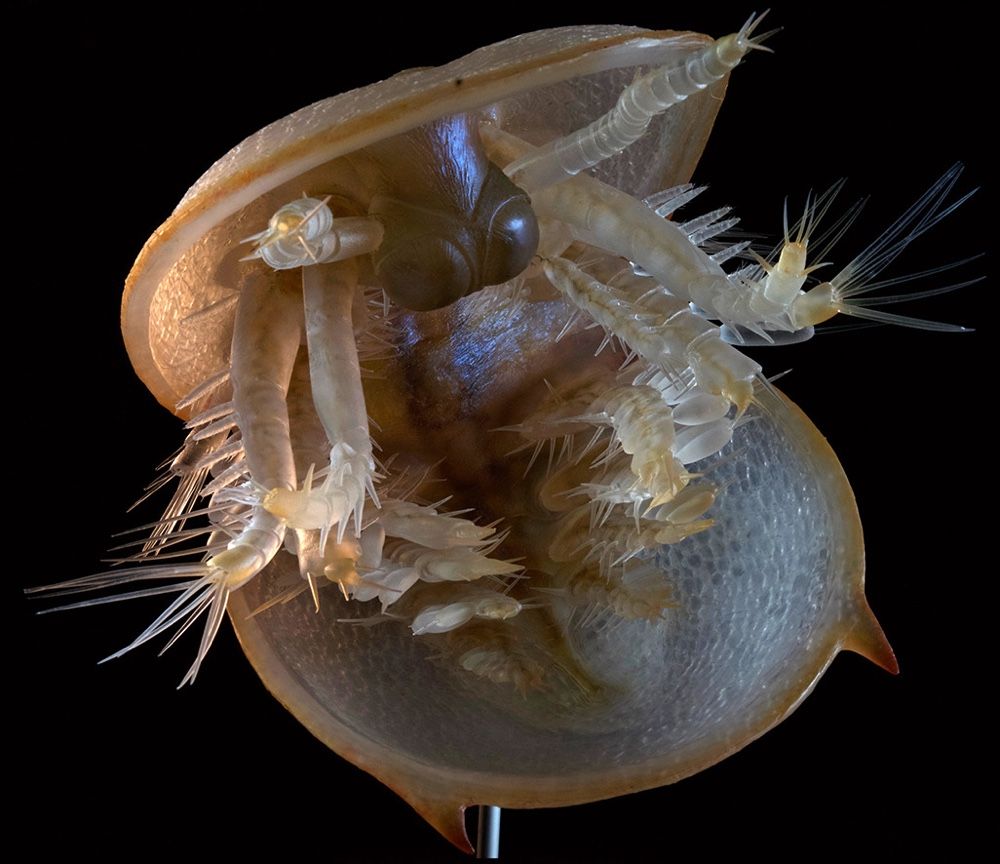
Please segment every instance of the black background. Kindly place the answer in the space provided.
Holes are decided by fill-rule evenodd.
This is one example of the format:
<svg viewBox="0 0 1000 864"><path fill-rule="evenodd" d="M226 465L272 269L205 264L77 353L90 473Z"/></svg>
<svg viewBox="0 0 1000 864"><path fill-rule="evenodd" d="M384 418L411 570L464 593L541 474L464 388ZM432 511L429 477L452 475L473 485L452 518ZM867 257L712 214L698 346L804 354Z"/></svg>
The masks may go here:
<svg viewBox="0 0 1000 864"><path fill-rule="evenodd" d="M24 727L11 741L21 826L39 855L92 852L112 860L150 854L277 854L340 861L463 860L395 795L318 744L264 691L225 627L195 687L173 692L194 650L185 645L158 660L149 649L97 668L94 662L127 642L159 605L134 604L35 618L18 589L94 572L113 532L134 524L123 512L182 433L132 375L116 328L121 284L138 249L203 169L247 134L302 105L413 66L439 64L484 44L530 29L599 19L723 34L738 28L750 10L745 6L698 11L647 3L594 14L469 7L457 18L437 4L406 20L372 6L370 26L351 24L343 7L290 5L244 5L224 19L197 7L164 8L156 19L97 10L69 16L27 3L12 29L27 58L11 72L16 158L9 160L8 267L12 343L23 331L35 348L8 348L13 481L8 493L9 603L20 614L8 661L16 686L7 711ZM956 851L979 832L978 806L965 776L980 766L992 740L990 717L993 560L980 563L987 504L973 497L990 489L996 366L985 350L994 337L986 282L906 311L978 327L968 336L882 328L829 336L759 355L770 373L794 368L781 384L829 438L855 488L867 537L869 598L899 656L902 674L895 679L852 654L840 656L803 706L780 727L722 764L675 786L580 808L504 813L503 851L510 861L633 861L686 855L783 857L946 844ZM956 159L969 164L960 188L988 187L918 245L896 273L992 250L986 120L993 114L992 78L981 49L985 27L965 4L951 3L940 15L875 13L832 4L774 4L774 57L758 53L737 71L696 178L713 186L697 207L732 203L748 229L778 234L782 200L849 176L848 196L872 193L872 204L840 249L842 261L877 233ZM989 255L960 272L985 275L993 264Z"/></svg>

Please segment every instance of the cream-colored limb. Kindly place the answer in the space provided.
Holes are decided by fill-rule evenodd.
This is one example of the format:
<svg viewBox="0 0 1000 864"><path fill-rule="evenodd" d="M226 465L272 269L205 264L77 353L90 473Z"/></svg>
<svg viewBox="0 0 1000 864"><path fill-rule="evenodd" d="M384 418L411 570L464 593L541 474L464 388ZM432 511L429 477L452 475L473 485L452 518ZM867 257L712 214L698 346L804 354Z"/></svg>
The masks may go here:
<svg viewBox="0 0 1000 864"><path fill-rule="evenodd" d="M624 150L645 134L653 118L723 78L769 34L750 38L766 13L748 20L741 30L713 42L672 65L661 67L640 77L622 92L614 108L587 126L548 143L518 158L506 167L505 172L518 186L530 194L573 176Z"/></svg>
<svg viewBox="0 0 1000 864"><path fill-rule="evenodd" d="M357 286L357 264L351 260L302 269L302 278L306 329L313 403L330 443L330 459L325 479L319 486L293 491L277 488L268 493L265 504L268 510L297 528L321 530L321 552L329 531L337 526L337 542L342 541L348 522L354 520L354 536L360 535L366 494L378 501L374 486L375 468L352 317Z"/></svg>

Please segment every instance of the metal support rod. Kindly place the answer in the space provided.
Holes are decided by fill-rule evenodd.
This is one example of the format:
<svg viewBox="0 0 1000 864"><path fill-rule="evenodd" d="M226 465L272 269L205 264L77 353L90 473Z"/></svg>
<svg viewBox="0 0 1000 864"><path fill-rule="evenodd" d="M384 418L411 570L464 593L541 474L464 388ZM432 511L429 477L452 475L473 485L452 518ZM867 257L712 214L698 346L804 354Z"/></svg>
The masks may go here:
<svg viewBox="0 0 1000 864"><path fill-rule="evenodd" d="M476 859L497 859L499 855L500 828L501 808L493 805L478 805L478 819L476 849Z"/></svg>

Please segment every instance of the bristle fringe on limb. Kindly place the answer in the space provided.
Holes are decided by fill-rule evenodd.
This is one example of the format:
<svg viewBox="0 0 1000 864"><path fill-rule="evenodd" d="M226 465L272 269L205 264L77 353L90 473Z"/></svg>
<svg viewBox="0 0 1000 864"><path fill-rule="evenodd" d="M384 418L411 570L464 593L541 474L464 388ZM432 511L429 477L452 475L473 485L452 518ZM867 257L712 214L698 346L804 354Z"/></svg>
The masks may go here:
<svg viewBox="0 0 1000 864"><path fill-rule="evenodd" d="M968 327L873 310L869 307L939 295L973 284L980 279L972 279L943 287L905 294L869 297L865 296L879 289L934 275L969 262L979 256L971 256L957 262L923 270L910 276L874 281L876 277L897 259L912 242L938 224L968 200L978 189L973 189L954 201L947 201L963 170L961 163L956 163L947 171L875 241L864 250L831 280L834 304L841 313L872 321L940 332L970 332Z"/></svg>

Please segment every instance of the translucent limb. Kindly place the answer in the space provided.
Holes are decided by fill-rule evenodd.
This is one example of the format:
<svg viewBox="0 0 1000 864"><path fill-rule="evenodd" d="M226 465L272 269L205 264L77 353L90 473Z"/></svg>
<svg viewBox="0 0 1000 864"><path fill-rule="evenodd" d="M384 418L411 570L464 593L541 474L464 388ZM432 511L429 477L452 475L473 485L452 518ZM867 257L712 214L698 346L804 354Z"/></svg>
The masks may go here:
<svg viewBox="0 0 1000 864"><path fill-rule="evenodd" d="M411 624L411 629L414 635L438 634L448 632L457 628L476 618L491 620L506 620L515 616L521 612L523 607L519 601L501 592L478 589L469 589L459 595L462 599L446 604L435 604L424 607L414 618Z"/></svg>
<svg viewBox="0 0 1000 864"><path fill-rule="evenodd" d="M358 279L356 264L350 260L334 264L302 269L302 279L313 403L331 446L329 472L319 493L327 505L330 520L323 530L322 547L327 531L337 524L337 542L342 540L348 523L353 517L355 535L360 535L366 493L379 503L374 487L375 467L352 318ZM307 489L300 494L311 495L317 490Z"/></svg>
<svg viewBox="0 0 1000 864"><path fill-rule="evenodd" d="M750 18L739 32L724 37L693 53L677 65L661 67L639 78L622 92L614 108L584 128L542 146L510 163L505 170L513 182L530 194L579 173L620 152L643 136L653 118L726 76L752 48L757 48L766 35L752 39L751 35L765 15Z"/></svg>
<svg viewBox="0 0 1000 864"><path fill-rule="evenodd" d="M276 271L344 260L373 251L381 244L384 233L382 223L377 220L365 217L335 218L327 203L329 197L322 199L304 197L280 207L271 218L267 229L241 241L256 244L253 253L240 260L246 261L259 258Z"/></svg>
<svg viewBox="0 0 1000 864"><path fill-rule="evenodd" d="M596 321L630 350L663 372L669 380L678 381L686 368L692 368L697 383L706 393L718 395L736 404L739 411L745 410L751 396L753 379L761 371L759 365L720 340L718 327L691 312L686 302L668 295L652 279L632 276L621 280L616 287L603 284L566 259L554 258L543 262L544 270L551 283L572 303ZM714 411L720 408L716 399ZM694 415L695 404L689 414Z"/></svg>
<svg viewBox="0 0 1000 864"><path fill-rule="evenodd" d="M250 279L242 292L234 327L232 358L233 408L240 425L242 444L250 474L255 482L265 488L294 488L296 477L286 401L290 381L303 330L303 317L296 282L293 278L271 274L270 278Z"/></svg>
<svg viewBox="0 0 1000 864"><path fill-rule="evenodd" d="M907 276L877 281L879 274L899 257L910 243L938 224L971 197L977 190L971 190L952 202L949 197L963 169L960 163L951 167L907 210L880 236L831 279L797 296L791 304L790 313L793 322L799 326L818 324L840 313L884 323L942 332L966 332L970 328L876 310L869 307L944 293L980 281L973 279L953 285L910 294L866 296L881 289L939 273L967 263L970 258Z"/></svg>

